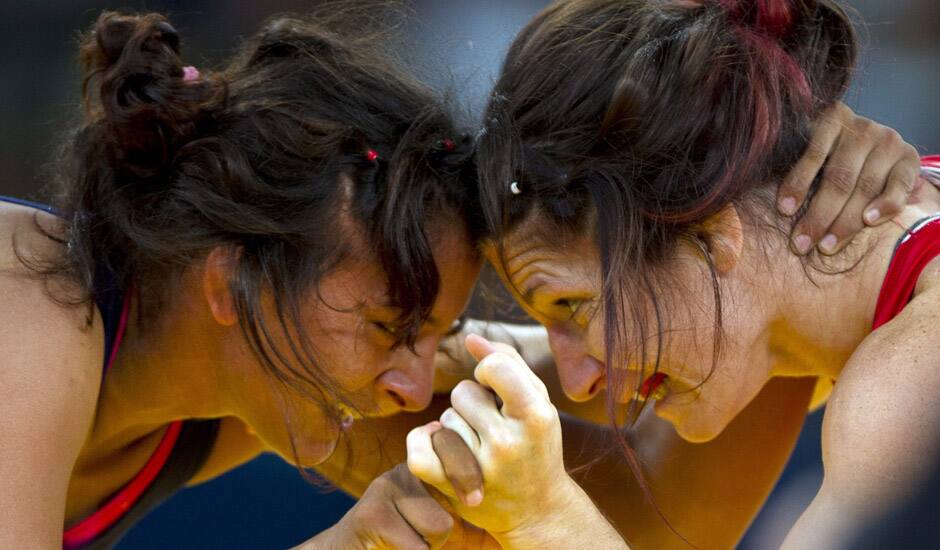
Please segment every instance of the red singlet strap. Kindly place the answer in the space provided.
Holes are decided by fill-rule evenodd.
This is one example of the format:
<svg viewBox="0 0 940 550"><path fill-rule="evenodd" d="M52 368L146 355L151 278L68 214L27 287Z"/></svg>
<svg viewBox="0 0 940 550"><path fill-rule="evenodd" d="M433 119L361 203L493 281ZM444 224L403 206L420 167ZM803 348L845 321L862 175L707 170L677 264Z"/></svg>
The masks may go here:
<svg viewBox="0 0 940 550"><path fill-rule="evenodd" d="M176 421L169 425L155 452L134 478L111 498L105 505L64 532L63 539L63 549L70 550L80 548L89 543L106 531L130 509L154 480L162 469L174 447L179 435L182 425L182 421Z"/></svg>
<svg viewBox="0 0 940 550"><path fill-rule="evenodd" d="M152 456L133 479L108 500L106 504L64 532L63 537L63 549L70 550L80 548L94 540L112 526L135 504L161 471L174 447L182 427L182 421L177 421L168 425L166 431ZM125 334L132 294L128 292L125 297L118 328L113 347L104 371L109 371L116 358L119 347Z"/></svg>
<svg viewBox="0 0 940 550"><path fill-rule="evenodd" d="M892 319L904 308L911 299L919 277L926 265L940 255L940 215L922 221L905 235L896 249L883 282L876 307L873 323L873 331Z"/></svg>

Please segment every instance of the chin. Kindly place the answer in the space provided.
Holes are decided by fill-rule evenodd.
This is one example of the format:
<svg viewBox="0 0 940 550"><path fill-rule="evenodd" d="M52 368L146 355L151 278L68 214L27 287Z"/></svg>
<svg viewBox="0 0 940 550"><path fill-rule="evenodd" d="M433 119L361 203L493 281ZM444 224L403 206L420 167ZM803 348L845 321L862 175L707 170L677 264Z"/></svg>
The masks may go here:
<svg viewBox="0 0 940 550"><path fill-rule="evenodd" d="M686 410L678 411L677 407L661 406L658 401L654 406L657 416L671 423L679 436L684 440L693 443L706 443L718 437L729 423L711 415L698 414L690 407L682 407Z"/></svg>
<svg viewBox="0 0 940 550"><path fill-rule="evenodd" d="M311 439L304 441L299 439L295 442L297 455L296 459L301 467L308 468L316 466L324 462L332 455L336 448L339 441L339 436L329 439ZM292 463L295 459L294 457L290 457Z"/></svg>

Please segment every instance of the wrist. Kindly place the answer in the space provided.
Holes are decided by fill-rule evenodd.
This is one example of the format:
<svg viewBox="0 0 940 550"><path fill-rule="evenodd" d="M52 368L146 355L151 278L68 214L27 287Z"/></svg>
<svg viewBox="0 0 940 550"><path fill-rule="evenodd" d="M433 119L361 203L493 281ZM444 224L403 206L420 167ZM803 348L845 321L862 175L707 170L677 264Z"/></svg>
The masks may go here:
<svg viewBox="0 0 940 550"><path fill-rule="evenodd" d="M555 498L539 507L539 514L509 531L491 534L505 550L526 550L530 549L559 550L570 550L576 548L589 548L593 550L624 549L628 548L622 538L601 513L587 494L579 485L566 475L567 481L562 489L558 491Z"/></svg>

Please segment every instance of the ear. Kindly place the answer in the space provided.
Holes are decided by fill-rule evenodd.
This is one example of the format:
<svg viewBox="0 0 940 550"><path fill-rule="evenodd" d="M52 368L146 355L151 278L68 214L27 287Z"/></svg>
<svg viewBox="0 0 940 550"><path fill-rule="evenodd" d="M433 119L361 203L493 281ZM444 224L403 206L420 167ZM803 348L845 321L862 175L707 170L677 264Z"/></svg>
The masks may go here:
<svg viewBox="0 0 940 550"><path fill-rule="evenodd" d="M232 326L237 323L238 318L230 287L230 282L238 261L238 251L231 247L215 247L208 255L203 266L202 284L204 297L215 320L223 326Z"/></svg>
<svg viewBox="0 0 940 550"><path fill-rule="evenodd" d="M730 272L737 264L741 256L743 248L743 229L741 220L734 205L729 203L718 212L705 220L699 227L699 236L705 243L716 269L720 275Z"/></svg>

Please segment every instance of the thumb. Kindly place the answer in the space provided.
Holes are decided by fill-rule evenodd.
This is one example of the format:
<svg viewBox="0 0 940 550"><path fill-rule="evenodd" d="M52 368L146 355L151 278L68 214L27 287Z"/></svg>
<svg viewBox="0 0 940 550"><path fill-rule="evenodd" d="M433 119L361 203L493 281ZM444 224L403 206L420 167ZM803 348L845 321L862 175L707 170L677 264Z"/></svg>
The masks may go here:
<svg viewBox="0 0 940 550"><path fill-rule="evenodd" d="M466 348L476 361L480 361L488 355L497 351L496 346L491 342L485 338L476 334L469 334L465 340L465 344Z"/></svg>

